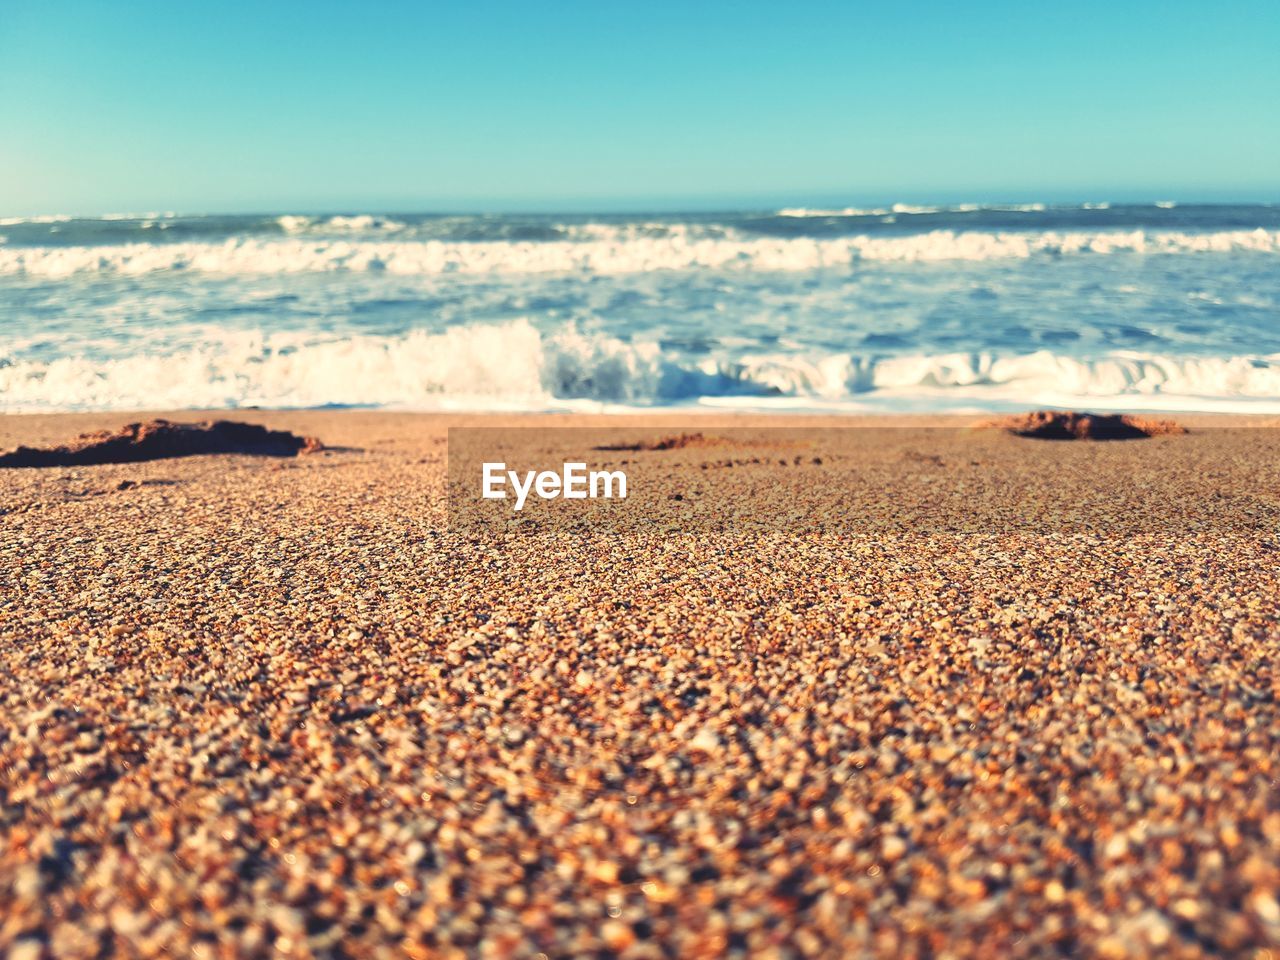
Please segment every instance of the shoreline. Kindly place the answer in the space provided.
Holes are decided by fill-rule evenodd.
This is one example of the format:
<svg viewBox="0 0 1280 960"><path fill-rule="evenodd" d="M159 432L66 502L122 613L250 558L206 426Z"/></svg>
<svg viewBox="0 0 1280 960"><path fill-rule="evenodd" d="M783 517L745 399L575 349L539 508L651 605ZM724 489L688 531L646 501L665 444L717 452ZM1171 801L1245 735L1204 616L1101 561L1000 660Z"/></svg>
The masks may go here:
<svg viewBox="0 0 1280 960"><path fill-rule="evenodd" d="M159 418L182 423L214 419L242 420L276 427L295 417L300 424L360 420L440 421L442 426L469 426L481 421L510 421L517 424L542 423L558 426L586 426L597 424L653 425L657 427L676 427L691 421L716 426L888 426L965 426L1007 415L1001 410L899 412L779 411L656 408L615 412L547 411L443 411L372 408L322 408L213 407L207 408L141 408L136 410L24 412L0 413L0 436L25 436L31 428L42 436L50 426L65 424L67 429L106 429L127 423ZM1169 411L1138 406L1130 408L1090 408L1086 402L1073 409L1101 414L1118 414L1175 419L1189 427L1280 426L1280 414L1265 413L1194 411ZM1067 409L1026 403L1009 409L1010 414L1037 409Z"/></svg>

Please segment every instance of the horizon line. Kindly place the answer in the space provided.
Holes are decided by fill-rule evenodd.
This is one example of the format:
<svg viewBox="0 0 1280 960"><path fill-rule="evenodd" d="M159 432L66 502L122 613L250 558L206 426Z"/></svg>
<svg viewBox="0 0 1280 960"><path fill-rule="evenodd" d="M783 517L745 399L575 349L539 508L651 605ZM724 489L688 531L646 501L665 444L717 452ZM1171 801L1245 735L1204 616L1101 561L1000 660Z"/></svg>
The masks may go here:
<svg viewBox="0 0 1280 960"><path fill-rule="evenodd" d="M223 216L238 217L299 214L304 215L512 216L519 215L548 216L616 216L745 213L777 214L784 210L820 210L837 208L874 215L881 210L909 215L915 212L962 212L965 207L987 208L1040 205L1047 209L1066 209L1090 206L1152 206L1169 204L1181 207L1280 206L1280 190L1270 200L1252 196L1227 199L1205 196L1181 198L1175 195L1151 193L1141 197L1114 197L1103 194L1081 195L1073 198L1029 199L1024 195L1000 199L968 199L856 200L807 200L764 202L725 202L722 206L689 200L690 206L667 205L658 203L611 207L568 202L563 206L511 200L511 205L487 207L482 206L367 204L340 206L283 205L276 207L211 207L203 209L150 209L56 212L1 213L0 220L30 221L184 218ZM896 207L918 207L921 211L891 209Z"/></svg>

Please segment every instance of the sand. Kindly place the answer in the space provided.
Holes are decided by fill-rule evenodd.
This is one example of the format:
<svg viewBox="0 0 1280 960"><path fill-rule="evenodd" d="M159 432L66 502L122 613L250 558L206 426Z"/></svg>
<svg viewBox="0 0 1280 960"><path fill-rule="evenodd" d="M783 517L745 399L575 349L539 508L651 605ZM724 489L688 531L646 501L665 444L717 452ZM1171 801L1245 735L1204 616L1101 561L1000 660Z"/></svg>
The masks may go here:
<svg viewBox="0 0 1280 960"><path fill-rule="evenodd" d="M1084 475L1114 498L1117 531L996 521L965 530L824 529L808 534L687 530L471 535L447 528L444 430L452 424L569 425L574 418L469 418L348 412L237 413L235 417L320 438L334 449L289 460L210 456L125 465L0 471L0 946L12 956L761 957L940 956L1260 957L1280 948L1280 720L1275 662L1280 635L1280 545L1270 430L1218 430L1219 420L1188 420L1192 434L1112 444L1028 440L932 417L894 420L879 467L946 494L999 463L1057 463L1034 484ZM132 418L99 415L0 418L0 447L55 443ZM656 437L692 426L705 434L747 420L666 416L637 422ZM656 476L655 457L733 459L721 448L617 452ZM769 482L799 467L745 456L728 474ZM821 490L830 464L807 464L801 489ZM1194 483L1195 515L1162 508ZM834 423L770 418L768 426Z"/></svg>

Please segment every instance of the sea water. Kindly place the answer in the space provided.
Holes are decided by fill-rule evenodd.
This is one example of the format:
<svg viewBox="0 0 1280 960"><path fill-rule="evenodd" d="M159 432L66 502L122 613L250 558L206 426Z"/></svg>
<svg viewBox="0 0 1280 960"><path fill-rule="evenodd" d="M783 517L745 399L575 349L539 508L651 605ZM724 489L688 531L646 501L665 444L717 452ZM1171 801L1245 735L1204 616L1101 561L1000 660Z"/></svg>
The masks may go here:
<svg viewBox="0 0 1280 960"><path fill-rule="evenodd" d="M433 410L603 410L675 407L860 411L1001 409L1036 406L1130 409L1280 411L1280 206L1165 204L979 205L752 211L688 215L136 215L94 218L41 217L0 219L0 411L351 406Z"/></svg>

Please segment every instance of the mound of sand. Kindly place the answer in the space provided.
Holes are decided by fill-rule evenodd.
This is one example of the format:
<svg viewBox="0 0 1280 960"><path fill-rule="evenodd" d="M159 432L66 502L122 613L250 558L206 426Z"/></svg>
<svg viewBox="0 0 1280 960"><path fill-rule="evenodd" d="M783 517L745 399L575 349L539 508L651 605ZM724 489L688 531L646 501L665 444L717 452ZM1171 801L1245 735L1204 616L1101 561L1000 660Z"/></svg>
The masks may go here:
<svg viewBox="0 0 1280 960"><path fill-rule="evenodd" d="M1041 410L988 422L984 426L1001 428L1020 436L1052 440L1120 440L1143 439L1159 435L1184 434L1187 430L1175 422L1121 414L1099 414Z"/></svg>
<svg viewBox="0 0 1280 960"><path fill-rule="evenodd" d="M205 454L245 454L261 456L290 457L323 449L323 444L315 437L300 437L289 432L270 430L260 425L224 420L195 423L174 423L160 418L146 422L129 424L118 430L84 434L65 445L45 449L20 446L14 450L0 455L0 467L43 467L130 463Z"/></svg>

